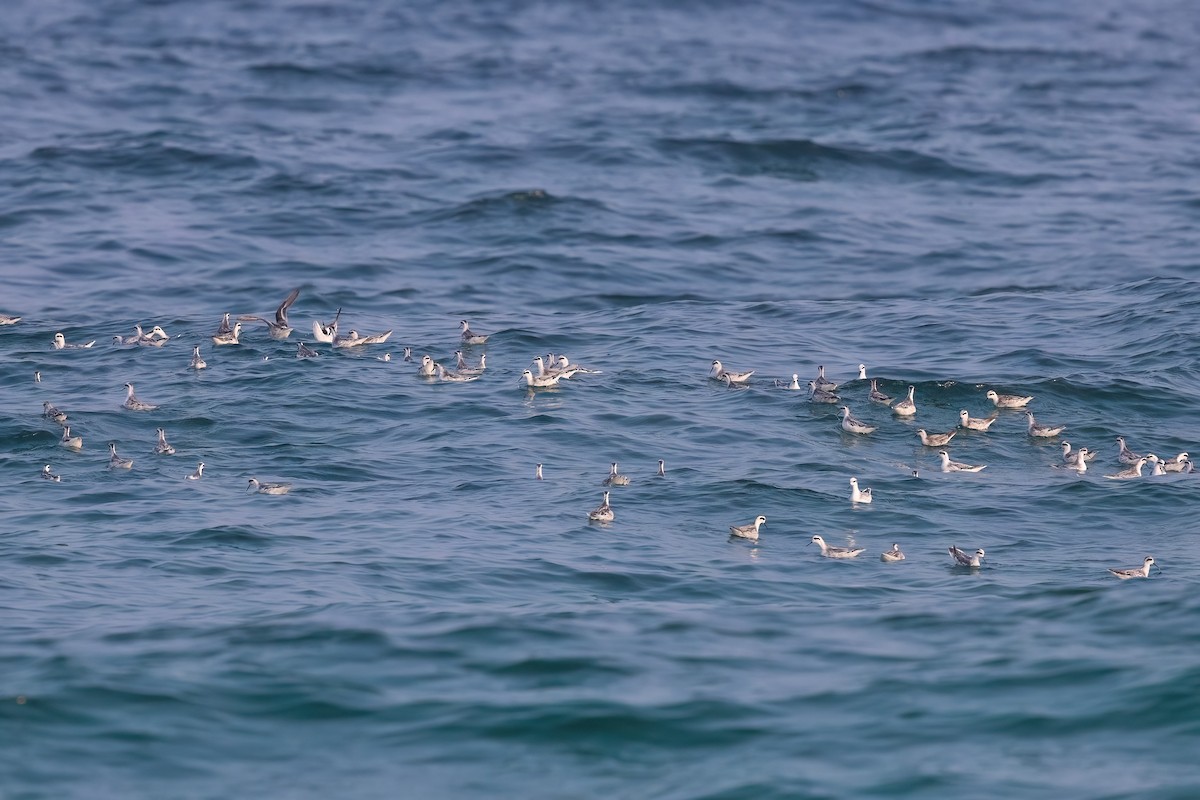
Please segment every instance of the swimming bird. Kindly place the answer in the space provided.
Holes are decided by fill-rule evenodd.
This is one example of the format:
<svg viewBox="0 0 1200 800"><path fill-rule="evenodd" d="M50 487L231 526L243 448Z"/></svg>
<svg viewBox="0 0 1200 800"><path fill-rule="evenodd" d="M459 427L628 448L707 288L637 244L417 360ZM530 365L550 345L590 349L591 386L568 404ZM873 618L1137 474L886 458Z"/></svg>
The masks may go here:
<svg viewBox="0 0 1200 800"><path fill-rule="evenodd" d="M626 475L618 473L618 462L611 462L610 473L602 483L602 485L621 486L625 486L630 484L630 478Z"/></svg>
<svg viewBox="0 0 1200 800"><path fill-rule="evenodd" d="M869 425L853 417L848 406L841 406L842 416L841 427L844 431L855 434L863 435L871 433L878 429L877 426Z"/></svg>
<svg viewBox="0 0 1200 800"><path fill-rule="evenodd" d="M391 358L390 351L382 356L376 357L376 360L383 362L390 362Z"/></svg>
<svg viewBox="0 0 1200 800"><path fill-rule="evenodd" d="M868 504L872 502L872 488L868 488L860 490L856 477L851 477L849 482L851 487L851 494L850 498L852 503L863 503Z"/></svg>
<svg viewBox="0 0 1200 800"><path fill-rule="evenodd" d="M253 316L243 316L238 319L246 321L259 321L268 326L270 337L275 340L283 340L288 338L293 330L288 321L288 310L298 297L300 289L296 287L289 294L276 309L274 322L261 317Z"/></svg>
<svg viewBox="0 0 1200 800"><path fill-rule="evenodd" d="M403 350L403 360L406 362L413 362L414 360L412 352L412 348L406 346Z"/></svg>
<svg viewBox="0 0 1200 800"><path fill-rule="evenodd" d="M200 346L196 344L193 348L193 352L192 357L189 363L189 368L196 370L204 369L208 366L200 354Z"/></svg>
<svg viewBox="0 0 1200 800"><path fill-rule="evenodd" d="M54 482L61 482L61 476L52 473L50 464L46 464L43 468L40 474L41 478L47 480Z"/></svg>
<svg viewBox="0 0 1200 800"><path fill-rule="evenodd" d="M65 424L67 420L67 415L58 409L46 400L43 404L43 417L61 425Z"/></svg>
<svg viewBox="0 0 1200 800"><path fill-rule="evenodd" d="M1167 472L1184 472L1189 461L1189 454L1186 452L1182 452L1170 459L1161 461L1163 469Z"/></svg>
<svg viewBox="0 0 1200 800"><path fill-rule="evenodd" d="M69 426L64 426L62 436L60 440L60 445L68 449L78 452L83 449L83 441L81 436L71 436Z"/></svg>
<svg viewBox="0 0 1200 800"><path fill-rule="evenodd" d="M155 453L162 455L171 455L175 453L176 449L166 441L165 428L156 428L158 439L155 449Z"/></svg>
<svg viewBox="0 0 1200 800"><path fill-rule="evenodd" d="M941 450L939 454L942 463L941 468L944 473L961 471L966 472L978 472L986 468L987 465L972 465L961 462L952 461L949 456L947 450Z"/></svg>
<svg viewBox="0 0 1200 800"><path fill-rule="evenodd" d="M40 371L35 371L34 375L35 383L40 383L42 380Z"/></svg>
<svg viewBox="0 0 1200 800"><path fill-rule="evenodd" d="M924 429L918 429L917 434L922 444L928 447L941 447L947 445L954 437L957 433L957 429L951 431L947 433L928 434Z"/></svg>
<svg viewBox="0 0 1200 800"><path fill-rule="evenodd" d="M763 524L766 524L767 520L766 516L758 515L752 524L737 526L730 526L729 528L731 537L744 538L753 541L759 540L759 530Z"/></svg>
<svg viewBox="0 0 1200 800"><path fill-rule="evenodd" d="M461 350L455 351L456 361L456 368L459 373L465 375L481 375L486 369L486 353L481 354L479 363L476 365L469 364L465 359Z"/></svg>
<svg viewBox="0 0 1200 800"><path fill-rule="evenodd" d="M728 379L729 383L748 383L750 378L754 374L754 370L746 372L734 372L725 370L720 360L713 360L711 367L711 377L718 380Z"/></svg>
<svg viewBox="0 0 1200 800"><path fill-rule="evenodd" d="M63 333L59 332L54 335L53 348L57 350L66 349L85 349L92 348L95 343L95 339L83 344L68 344Z"/></svg>
<svg viewBox="0 0 1200 800"><path fill-rule="evenodd" d="M165 341L170 339L170 337L161 326L155 325L147 335L146 337L158 339Z"/></svg>
<svg viewBox="0 0 1200 800"><path fill-rule="evenodd" d="M602 371L571 362L566 355L560 354L555 362L552 362L560 372L570 372L570 374L564 377L570 377L575 374L602 374Z"/></svg>
<svg viewBox="0 0 1200 800"><path fill-rule="evenodd" d="M893 543L891 550L881 553L880 560L886 562L897 562L905 559L905 555L900 549L898 543Z"/></svg>
<svg viewBox="0 0 1200 800"><path fill-rule="evenodd" d="M0 314L0 326L4 326L13 325L19 322L23 317Z"/></svg>
<svg viewBox="0 0 1200 800"><path fill-rule="evenodd" d="M776 379L775 384L777 388L792 390L799 390L802 388L798 381L798 374L793 372L790 384L783 380Z"/></svg>
<svg viewBox="0 0 1200 800"><path fill-rule="evenodd" d="M327 325L325 325L318 321L314 321L312 326L314 341L321 343L332 343L337 336L338 328L338 323L342 309L338 308L333 321Z"/></svg>
<svg viewBox="0 0 1200 800"><path fill-rule="evenodd" d="M917 408L914 401L915 387L911 385L908 388L908 393L907 398L896 403L892 407L893 413L902 416L910 416L915 415Z"/></svg>
<svg viewBox="0 0 1200 800"><path fill-rule="evenodd" d="M367 338L360 336L356 330L350 330L346 336L335 336L332 343L334 348L345 349L367 345Z"/></svg>
<svg viewBox="0 0 1200 800"><path fill-rule="evenodd" d="M470 328L467 320L463 319L460 323L461 327L461 338L463 343L467 345L475 345L485 343L489 337L488 336L475 333Z"/></svg>
<svg viewBox="0 0 1200 800"><path fill-rule="evenodd" d="M1087 463L1094 454L1089 451L1087 447L1083 447L1078 450L1071 453L1069 457L1064 454L1064 462L1060 465L1054 465L1063 468L1075 470L1081 474L1087 471Z"/></svg>
<svg viewBox="0 0 1200 800"><path fill-rule="evenodd" d="M421 365L418 369L418 377L431 378L437 375L435 363L428 354L422 355Z"/></svg>
<svg viewBox="0 0 1200 800"><path fill-rule="evenodd" d="M297 342L298 347L296 355L297 359L310 358L314 358L319 356L319 352L314 350L306 345L304 342Z"/></svg>
<svg viewBox="0 0 1200 800"><path fill-rule="evenodd" d="M132 459L125 459L118 456L116 445L113 441L109 443L110 454L109 469L131 469L134 463Z"/></svg>
<svg viewBox="0 0 1200 800"><path fill-rule="evenodd" d="M665 477L665 461L661 459L658 462L658 467L657 476L661 477Z"/></svg>
<svg viewBox="0 0 1200 800"><path fill-rule="evenodd" d="M966 409L959 411L960 427L972 430L987 431L994 422L996 421L997 417L981 418L973 418L969 416Z"/></svg>
<svg viewBox="0 0 1200 800"><path fill-rule="evenodd" d="M136 343L140 346L162 347L170 338L160 326L155 325L148 334L143 334L139 336ZM138 330L140 334L141 329L139 325Z"/></svg>
<svg viewBox="0 0 1200 800"><path fill-rule="evenodd" d="M127 383L123 385L127 392L127 396L123 406L128 409L136 411L149 411L157 409L159 406L148 403L142 401L135 396L133 384Z"/></svg>
<svg viewBox="0 0 1200 800"><path fill-rule="evenodd" d="M818 545L821 551L821 555L826 558L843 559L855 558L865 551L865 548L851 548L828 545L820 535L815 535L811 538L810 543Z"/></svg>
<svg viewBox="0 0 1200 800"><path fill-rule="evenodd" d="M823 390L832 392L837 389L838 384L827 379L825 375L825 370L823 365L819 365L817 375L814 381L816 387Z"/></svg>
<svg viewBox="0 0 1200 800"><path fill-rule="evenodd" d="M385 343L389 339L394 330L390 329L381 333L377 334L359 335L357 331L352 330L350 333L351 337L356 337L361 339L361 345L371 345Z"/></svg>
<svg viewBox="0 0 1200 800"><path fill-rule="evenodd" d="M984 557L985 553L983 549L977 549L974 554L969 554L955 546L950 546L948 550L949 554L953 557L957 565L972 568L979 568Z"/></svg>
<svg viewBox="0 0 1200 800"><path fill-rule="evenodd" d="M859 372L858 377L859 380L867 380L867 373L865 364L859 363L858 368Z"/></svg>
<svg viewBox="0 0 1200 800"><path fill-rule="evenodd" d="M481 376L478 374L463 374L446 370L444 366L435 362L434 367L438 372L440 381L445 382L466 382L478 380Z"/></svg>
<svg viewBox="0 0 1200 800"><path fill-rule="evenodd" d="M536 480L543 480L543 466L541 463L537 463L535 471L535 476Z"/></svg>
<svg viewBox="0 0 1200 800"><path fill-rule="evenodd" d="M1147 455L1147 462L1152 465L1152 469L1151 476L1160 476L1165 475L1165 471L1162 465L1162 461L1155 454L1151 453Z"/></svg>
<svg viewBox="0 0 1200 800"><path fill-rule="evenodd" d="M1093 461L1098 453L1087 448L1081 448L1078 450L1073 450L1070 442L1064 440L1061 444L1063 462L1068 465L1077 462L1080 458L1080 452L1086 452L1085 461Z"/></svg>
<svg viewBox="0 0 1200 800"><path fill-rule="evenodd" d="M1028 435L1037 438L1050 438L1058 435L1064 430L1066 426L1047 425L1039 424L1035 421L1034 414L1030 411L1025 411L1028 418Z"/></svg>
<svg viewBox="0 0 1200 800"><path fill-rule="evenodd" d="M236 345L240 344L239 337L242 329L241 322L235 322L231 330L225 333L220 333L216 334L211 337L214 344L219 346L224 345Z"/></svg>
<svg viewBox="0 0 1200 800"><path fill-rule="evenodd" d="M604 491L603 500L600 506L588 513L588 519L592 521L603 522L611 522L615 517L614 511L609 503L610 495L609 491Z"/></svg>
<svg viewBox="0 0 1200 800"><path fill-rule="evenodd" d="M123 337L118 335L114 335L114 344L121 345L135 345L142 339L146 337L140 325L134 325L134 334L129 336Z"/></svg>
<svg viewBox="0 0 1200 800"><path fill-rule="evenodd" d="M205 465L203 462L199 462L195 471L191 474L185 476L185 479L190 480L199 480L202 478L203 472Z"/></svg>
<svg viewBox="0 0 1200 800"><path fill-rule="evenodd" d="M1133 452L1127 448L1124 437L1119 436L1115 438L1119 448L1118 459L1121 463L1130 464L1136 463L1142 456Z"/></svg>
<svg viewBox="0 0 1200 800"><path fill-rule="evenodd" d="M884 393L878 389L878 379L871 379L871 386L869 394L870 401L887 405L890 405L895 399Z"/></svg>
<svg viewBox="0 0 1200 800"><path fill-rule="evenodd" d="M832 392L820 389L816 387L815 382L810 380L808 384L810 391L810 401L815 403L834 404L840 402L840 397Z"/></svg>
<svg viewBox="0 0 1200 800"><path fill-rule="evenodd" d="M258 493L272 495L283 495L288 493L292 487L292 483L263 483L252 477L248 481L248 489L255 488Z"/></svg>
<svg viewBox="0 0 1200 800"><path fill-rule="evenodd" d="M1142 476L1142 470L1147 462L1149 457L1143 456L1138 459L1131 467L1114 474L1104 476L1110 479L1122 480L1138 478Z"/></svg>
<svg viewBox="0 0 1200 800"><path fill-rule="evenodd" d="M1138 568L1121 569L1119 568L1107 568L1110 573L1121 580L1126 580L1138 578L1148 578L1151 569L1156 563L1153 557L1148 555L1144 559L1142 566Z"/></svg>
<svg viewBox="0 0 1200 800"><path fill-rule="evenodd" d="M228 334L233 330L230 321L231 312L225 312L222 317L218 325L215 335Z"/></svg>
<svg viewBox="0 0 1200 800"><path fill-rule="evenodd" d="M536 369L535 372L535 376L539 377L543 377L550 374L558 374L556 369L547 366L547 362L540 356L536 356L532 359L532 363Z"/></svg>
<svg viewBox="0 0 1200 800"><path fill-rule="evenodd" d="M530 370L526 369L522 374L526 386L530 388L547 388L557 386L561 376L556 374L552 375L534 376Z"/></svg>
<svg viewBox="0 0 1200 800"><path fill-rule="evenodd" d="M1034 399L1033 396L1024 396L1004 394L999 394L993 390L988 390L986 396L997 408L1014 409L1022 408Z"/></svg>

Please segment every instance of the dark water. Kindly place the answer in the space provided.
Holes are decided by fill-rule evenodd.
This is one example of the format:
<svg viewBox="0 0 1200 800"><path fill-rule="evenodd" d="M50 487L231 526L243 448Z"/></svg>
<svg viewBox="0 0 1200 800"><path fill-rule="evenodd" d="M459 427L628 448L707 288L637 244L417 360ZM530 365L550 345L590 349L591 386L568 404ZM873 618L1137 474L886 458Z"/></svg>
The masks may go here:
<svg viewBox="0 0 1200 800"><path fill-rule="evenodd" d="M1116 435L1141 452L1198 451L1200 19L1190 3L712 3L26 2L0 14L0 312L24 316L0 338L0 796L150 797L1185 798L1200 796L1200 612L1194 474L1117 482ZM960 409L987 415L986 389L1033 394L1038 420L1068 425L1063 437L1035 443L1018 412L1002 412L990 433L960 434L948 449L985 472L944 475L913 432L950 430ZM881 427L867 438L842 434L835 410L771 385L793 373L851 381L861 361L893 396L915 385L919 413L906 422L867 402L863 381L839 389L856 415ZM489 334L487 374L470 385L428 384L399 356L404 346L450 360L462 317ZM214 348L208 338L222 313L265 315L297 285L293 338L277 343L252 323L240 347ZM294 344L341 307L343 330L395 331L388 344L297 361ZM552 350L604 371L534 395L516 385L531 357ZM614 523L588 524L612 460L633 480L613 490ZM1086 475L1054 469L1062 438L1101 451ZM704 378L712 358L757 372L749 389L734 392ZM40 410L47 399L67 412L85 450L68 453ZM177 336L161 349L112 346L138 322ZM1163 568L1147 581L1116 582L1104 568L1136 565L1149 553ZM810 538L867 548L857 561L821 560ZM945 549L987 549L983 570L955 570ZM248 476L294 483L284 498L245 493ZM769 517L757 546L725 536L760 513ZM125 381L161 409L141 414L120 409ZM875 489L870 507L848 503L849 476ZM109 440L136 463L130 472L106 470ZM208 370L186 370L191 345L201 343ZM909 554L902 564L876 558L895 541ZM54 332L94 349L53 351ZM179 452L153 455L159 425ZM62 483L37 478L49 462Z"/></svg>

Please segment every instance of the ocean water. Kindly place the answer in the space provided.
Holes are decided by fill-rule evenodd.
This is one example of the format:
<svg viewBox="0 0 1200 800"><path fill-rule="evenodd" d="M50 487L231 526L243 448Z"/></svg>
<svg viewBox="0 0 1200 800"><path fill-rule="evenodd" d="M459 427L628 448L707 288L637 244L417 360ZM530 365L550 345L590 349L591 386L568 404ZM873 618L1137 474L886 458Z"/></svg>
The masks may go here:
<svg viewBox="0 0 1200 800"><path fill-rule="evenodd" d="M0 19L0 312L23 317L0 337L0 797L1194 798L1200 795L1200 612L1196 474L1117 481L1116 437L1165 457L1199 449L1200 19L1188 2L772 2L633 3L16 0ZM1020 412L1004 411L988 433L959 433L947 450L984 472L946 475L914 431L950 431L960 409L985 417L987 389L1033 395L1037 419L1068 426L1056 440L1031 440ZM452 362L461 318L489 335L485 376L467 385L422 381L402 349ZM294 347L340 308L342 331L394 332L386 344L298 361ZM268 316L295 286L292 338L280 343L250 322L237 348L210 343L221 313ZM821 366L873 435L842 434L836 409L773 385ZM601 371L534 393L518 385L533 356L551 351ZM918 414L908 421L868 402L858 363L895 397L914 385ZM614 523L588 523L614 460L632 484L612 489ZM1100 451L1086 475L1054 468L1062 439ZM748 388L732 390L706 377L712 359L755 373ZM163 348L113 346L138 323L173 335ZM84 451L66 452L44 402L65 410ZM1137 566L1150 553L1162 568L1145 581L1118 582L1105 568ZM822 560L810 537L866 548L858 560ZM987 550L981 570L955 568L948 546ZM726 536L761 513L769 519L757 544ZM282 498L247 492L250 476L295 486ZM849 477L874 489L872 505L850 505ZM126 381L158 411L123 410ZM135 461L131 471L108 470L107 442ZM877 558L896 541L908 559L888 565ZM54 333L94 348L53 351ZM157 426L179 452L153 454ZM210 366L186 369L196 343Z"/></svg>

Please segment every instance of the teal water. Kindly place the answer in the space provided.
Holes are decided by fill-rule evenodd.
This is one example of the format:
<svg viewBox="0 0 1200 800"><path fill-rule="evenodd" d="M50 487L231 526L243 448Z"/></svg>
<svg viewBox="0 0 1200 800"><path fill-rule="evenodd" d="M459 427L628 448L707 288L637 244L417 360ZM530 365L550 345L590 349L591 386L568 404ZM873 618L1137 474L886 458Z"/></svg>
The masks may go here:
<svg viewBox="0 0 1200 800"><path fill-rule="evenodd" d="M902 3L586 4L156 3L19 3L0 20L0 312L24 317L0 335L0 797L1188 798L1200 795L1196 474L1114 482L1117 435L1141 453L1200 452L1195 120L1197 29L1188 5ZM1069 426L1058 440L1031 441L1019 412L1001 412L990 433L960 433L948 448L955 459L989 465L981 474L944 474L914 430L949 431L961 410L988 415L987 388L1032 395L1037 419ZM490 336L484 378L462 386L421 381L402 348L451 362L462 317ZM341 307L343 330L395 331L387 344L298 361L294 345ZM221 313L268 315L293 286L301 290L286 343L251 324L237 348L210 344ZM867 438L841 433L836 406L815 405L773 381L813 377L823 364L855 415L880 427ZM552 351L603 371L533 394L517 384L531 358ZM894 397L915 385L919 413L906 421L867 401L858 363ZM588 523L613 460L633 482L612 490L613 524ZM1055 469L1061 439L1101 452L1086 475ZM712 358L756 373L748 390L729 390L705 377ZM174 338L161 349L113 346L137 324L163 326ZM65 410L85 450L66 452L42 402ZM867 549L853 562L820 559L812 534ZM1150 553L1162 568L1147 581L1117 582L1105 568L1135 566ZM987 550L982 570L955 569L947 546ZM283 498L246 493L248 477L295 484ZM726 535L760 513L769 518L756 545ZM875 490L871 506L849 504L849 477ZM130 472L108 470L107 441L136 462ZM126 381L158 411L122 410ZM177 454L154 455L155 428L164 426ZM53 351L54 332L94 349ZM192 345L200 344L209 369L187 370ZM895 541L908 555L895 565L877 559ZM48 462L62 483L38 478Z"/></svg>

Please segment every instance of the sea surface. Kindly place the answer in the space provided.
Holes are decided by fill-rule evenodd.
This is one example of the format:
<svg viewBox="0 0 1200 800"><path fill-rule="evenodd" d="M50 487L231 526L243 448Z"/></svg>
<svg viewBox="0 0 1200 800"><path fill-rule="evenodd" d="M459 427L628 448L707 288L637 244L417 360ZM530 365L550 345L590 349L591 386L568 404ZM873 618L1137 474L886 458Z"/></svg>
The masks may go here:
<svg viewBox="0 0 1200 800"><path fill-rule="evenodd" d="M1181 798L1200 798L1200 472L1116 481L1118 435L1139 453L1200 452L1200 14L1182 0L667 1L13 0L0 15L0 312L23 318L0 332L0 798L94 798ZM491 338L464 353L488 369L469 384L423 381L403 349L452 365L462 319ZM998 418L988 433L960 432L946 449L983 472L947 474L914 432L953 430L960 411ZM821 364L854 415L879 427L866 437L842 433L838 409L774 384L814 379ZM211 343L222 313L267 317L297 287L287 341L248 320L238 347ZM597 370L539 392L524 389L520 373L548 351ZM1031 439L1022 412L992 410L986 390L1032 395L1037 421L1068 426L1056 439ZM312 326L340 313L339 332L393 333L386 343L345 350L313 342ZM915 418L869 402L858 364L895 398L915 386ZM612 489L613 523L589 523L612 461L632 482ZM1085 474L1057 468L1062 440L1100 452ZM43 402L65 411L83 452L64 450ZM712 360L755 373L743 390L707 378ZM116 346L138 324L168 331L164 347ZM822 559L812 535L865 550L856 560ZM1148 580L1117 581L1106 568L1138 566L1148 554L1160 565ZM955 567L949 546L987 552L979 570ZM760 514L768 518L757 544L727 534ZM248 478L293 484L284 497L248 492ZM873 489L873 504L850 504L850 477ZM156 411L122 409L127 381ZM110 471L108 442L135 465ZM93 348L51 349L54 333ZM178 452L154 454L158 426ZM878 560L896 542L908 556L897 564ZM208 369L186 368L198 344ZM321 355L296 359L301 340Z"/></svg>

